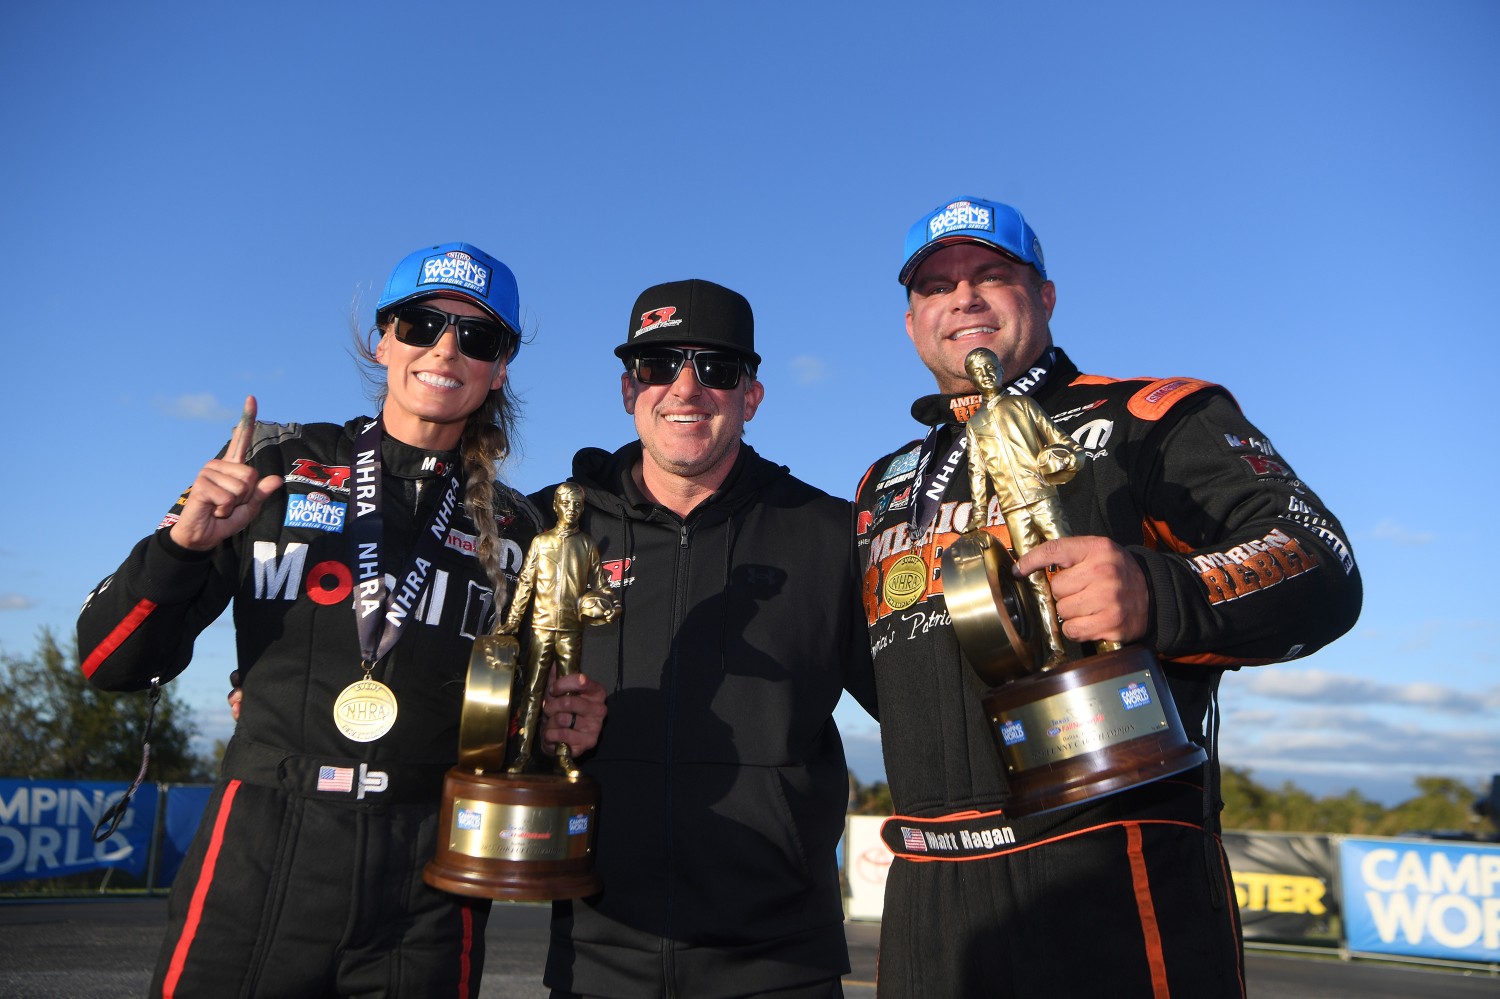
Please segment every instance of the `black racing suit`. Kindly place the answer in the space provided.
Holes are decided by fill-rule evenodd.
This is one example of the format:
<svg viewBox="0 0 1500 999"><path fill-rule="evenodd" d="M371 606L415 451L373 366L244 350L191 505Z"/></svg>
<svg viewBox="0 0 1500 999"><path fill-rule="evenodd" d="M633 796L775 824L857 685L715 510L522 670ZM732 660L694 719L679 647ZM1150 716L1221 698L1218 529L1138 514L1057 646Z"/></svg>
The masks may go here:
<svg viewBox="0 0 1500 999"><path fill-rule="evenodd" d="M845 688L874 713L874 684L860 610L850 505L806 485L744 445L724 485L684 518L646 500L632 480L631 469L643 459L638 441L614 453L586 448L575 457L572 478L586 489L581 529L596 540L622 612L613 623L585 629L582 670L607 690L609 715L596 750L579 762L601 786L596 862L604 890L591 898L556 903L545 982L563 995L719 998L821 984L822 995L835 991L848 966L836 848L843 830L849 781L842 744L832 713ZM550 508L551 491L534 496L538 507Z"/></svg>
<svg viewBox="0 0 1500 999"><path fill-rule="evenodd" d="M985 685L963 664L942 596L940 555L973 518L962 422L979 406L980 396L927 396L913 405L913 416L936 430L873 463L858 489L858 539L867 559L863 593L877 676L886 769L898 818L886 824L885 841L896 851L884 907L879 985L882 997L1089 995L1144 996L1237 996L1243 993L1237 911L1227 863L1217 842L1216 687L1224 669L1304 657L1347 631L1358 615L1362 585L1342 527L1221 387L1190 379L1117 380L1083 374L1057 349L1007 390L1031 395L1088 453L1080 473L1058 490L1072 534L1109 536L1136 557L1150 589L1150 631L1141 642L1159 654L1188 736L1211 751L1209 765L1094 801L1020 819L1002 815L1008 788L980 701ZM921 827L898 817L967 816L926 828L963 834L926 839ZM917 557L926 586L913 595L910 573L890 569ZM926 495L932 530L912 530L913 511ZM1006 540L1004 521L992 500L984 528Z"/></svg>
<svg viewBox="0 0 1500 999"><path fill-rule="evenodd" d="M416 449L385 436L382 447L382 574L404 574L420 530L438 540L424 587L410 606L399 641L372 671L398 699L394 727L376 742L352 742L334 726L334 704L341 690L363 677L353 598L360 574L348 529L358 500L351 492L356 437L368 418L343 425L257 425L247 460L261 475L278 474L287 479L246 530L206 554L183 550L167 534L186 497L89 598L78 623L83 670L96 687L139 691L156 675L166 682L187 667L195 638L233 601L242 703L240 718L193 846L172 889L167 933L152 988L152 995L478 995L489 902L464 899L424 885L420 870L435 854L442 776L455 761L469 650L495 614L493 588L474 555L478 534L459 501L446 522L439 520L457 454ZM526 499L496 483L506 573L513 578L538 520Z"/></svg>

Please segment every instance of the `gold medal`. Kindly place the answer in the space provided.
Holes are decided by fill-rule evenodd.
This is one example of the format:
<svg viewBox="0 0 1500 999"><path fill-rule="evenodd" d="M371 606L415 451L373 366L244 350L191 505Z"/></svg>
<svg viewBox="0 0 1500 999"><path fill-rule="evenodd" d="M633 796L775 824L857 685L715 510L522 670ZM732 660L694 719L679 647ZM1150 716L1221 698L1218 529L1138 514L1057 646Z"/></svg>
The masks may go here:
<svg viewBox="0 0 1500 999"><path fill-rule="evenodd" d="M920 600L926 593L928 571L926 563L916 554L907 554L896 560L887 572L884 584L884 596L886 604L895 611L903 610Z"/></svg>
<svg viewBox="0 0 1500 999"><path fill-rule="evenodd" d="M333 712L336 727L346 738L363 743L378 740L390 731L397 717L398 705L394 694L386 685L367 676L346 686L336 700Z"/></svg>

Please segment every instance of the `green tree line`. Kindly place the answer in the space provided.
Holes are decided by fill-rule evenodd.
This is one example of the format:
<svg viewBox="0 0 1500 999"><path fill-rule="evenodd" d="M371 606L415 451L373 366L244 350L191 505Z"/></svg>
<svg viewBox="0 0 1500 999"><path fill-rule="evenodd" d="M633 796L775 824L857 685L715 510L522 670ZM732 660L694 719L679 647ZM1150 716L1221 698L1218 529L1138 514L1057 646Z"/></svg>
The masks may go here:
<svg viewBox="0 0 1500 999"><path fill-rule="evenodd" d="M146 693L116 694L94 690L79 669L76 641L62 647L51 630L41 630L36 651L29 655L0 652L0 777L133 781L141 767L142 739L151 703ZM151 757L147 780L171 782L204 782L213 779L217 760L197 754L191 745L198 732L191 712L166 685L161 690L150 734Z"/></svg>

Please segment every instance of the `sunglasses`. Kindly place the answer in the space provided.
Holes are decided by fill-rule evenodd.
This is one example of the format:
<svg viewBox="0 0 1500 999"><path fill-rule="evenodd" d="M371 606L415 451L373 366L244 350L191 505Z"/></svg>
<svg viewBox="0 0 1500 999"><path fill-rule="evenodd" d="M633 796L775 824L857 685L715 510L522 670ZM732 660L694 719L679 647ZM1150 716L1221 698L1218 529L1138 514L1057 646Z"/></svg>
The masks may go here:
<svg viewBox="0 0 1500 999"><path fill-rule="evenodd" d="M645 385L668 385L673 383L679 375L685 361L691 361L696 378L702 387L714 389L732 389L739 384L746 363L739 355L724 351L662 347L651 347L631 355L629 367L638 381Z"/></svg>
<svg viewBox="0 0 1500 999"><path fill-rule="evenodd" d="M510 355L513 337L508 327L497 321L477 317L456 315L425 306L411 305L396 310L394 335L400 342L417 347L430 347L437 343L449 326L455 327L458 350L465 355L476 360L490 362L498 360L503 353Z"/></svg>

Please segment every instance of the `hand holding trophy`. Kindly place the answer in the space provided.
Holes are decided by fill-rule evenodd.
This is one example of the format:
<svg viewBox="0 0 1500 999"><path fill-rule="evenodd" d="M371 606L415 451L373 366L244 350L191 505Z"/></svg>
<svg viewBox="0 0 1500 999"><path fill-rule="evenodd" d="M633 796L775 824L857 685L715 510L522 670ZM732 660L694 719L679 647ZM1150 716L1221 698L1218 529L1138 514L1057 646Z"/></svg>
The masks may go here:
<svg viewBox="0 0 1500 999"><path fill-rule="evenodd" d="M603 572L596 544L577 529L583 506L583 489L572 482L559 485L553 502L558 524L532 541L508 614L493 634L476 639L470 662L461 727L459 762L446 776L441 822L448 839L424 870L424 881L437 888L473 896L521 900L583 897L600 890L592 862L598 795L596 783L578 771L567 743L557 743L548 772L528 773L539 750L543 698L549 675L568 676L576 670L584 625L610 622L619 614ZM505 763L515 676L520 658L516 633L528 608L532 611L519 749L508 767Z"/></svg>
<svg viewBox="0 0 1500 999"><path fill-rule="evenodd" d="M990 688L983 701L1011 789L1008 811L1021 817L1105 795L1203 763L1204 750L1187 739L1158 661L1148 648L1096 642L1091 655L1065 639L1045 569L1021 580L1015 579L1013 558L994 536L984 531L992 494L1002 513L1016 558L1047 541L1070 535L1056 487L1075 477L1082 451L1029 397L1002 394L1000 364L992 351L979 347L968 355L964 364L984 403L966 425L973 504L969 530L942 554L944 595L959 644L971 667Z"/></svg>

